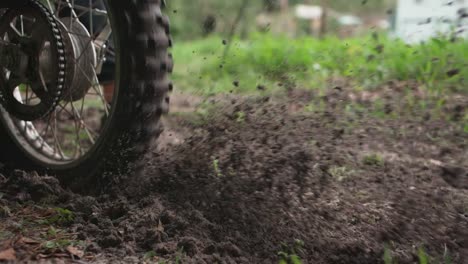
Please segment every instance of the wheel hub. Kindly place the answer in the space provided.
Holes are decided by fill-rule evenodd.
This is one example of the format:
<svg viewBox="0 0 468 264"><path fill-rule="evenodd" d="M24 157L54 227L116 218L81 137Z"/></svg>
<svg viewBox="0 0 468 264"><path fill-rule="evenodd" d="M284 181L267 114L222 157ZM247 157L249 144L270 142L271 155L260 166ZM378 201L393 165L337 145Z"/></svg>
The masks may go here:
<svg viewBox="0 0 468 264"><path fill-rule="evenodd" d="M59 25L64 40L66 53L66 60L71 63L67 63L67 76L66 89L64 93L63 100L68 101L76 101L82 99L93 85L97 83L95 69L96 63L96 53L94 45L91 41L91 37L90 34L84 25L79 21L69 17L61 18Z"/></svg>
<svg viewBox="0 0 468 264"><path fill-rule="evenodd" d="M90 35L85 26L77 19L69 17L55 18L51 11L44 6L37 0L27 0L25 5L11 6L0 18L0 104L11 115L21 120L28 121L33 121L44 117L51 113L61 101L73 102L81 99L85 96L94 83L98 83L95 70L96 62L96 51ZM30 99L25 91L30 89Z"/></svg>

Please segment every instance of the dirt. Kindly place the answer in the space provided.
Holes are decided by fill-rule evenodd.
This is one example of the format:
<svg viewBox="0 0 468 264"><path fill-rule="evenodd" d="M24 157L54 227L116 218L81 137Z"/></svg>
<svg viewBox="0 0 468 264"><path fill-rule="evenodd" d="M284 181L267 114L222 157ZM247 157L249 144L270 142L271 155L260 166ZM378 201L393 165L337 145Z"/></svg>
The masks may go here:
<svg viewBox="0 0 468 264"><path fill-rule="evenodd" d="M278 96L255 98L216 98L214 114L186 115L188 106L166 118L166 131L162 138L160 147L147 157L148 164L145 174L119 177L120 183L95 196L85 196L70 192L51 177L22 172L12 172L1 178L0 189L3 194L0 205L10 210L0 218L0 250L16 250L16 260L50 258L77 259L77 249L83 261L122 263L277 263L282 259L293 259L296 255L305 263L382 263L386 251L399 263L416 263L423 251L437 264L449 259L454 263L464 263L468 258L468 135L453 119L465 110L450 104L437 115L429 109L412 112L387 90L395 87L391 85L377 92L384 101L385 117L377 117L381 109L368 100L360 102L365 108L349 109L360 97L341 87L333 89L321 97L308 91L293 91L285 98ZM41 245L57 238L38 235L50 225L57 226L70 241L82 241L72 245L72 251L63 246L45 250L43 246L30 247L18 240L19 235L33 239ZM74 217L65 221L12 229L26 219L50 219L57 211L50 212L50 208L67 208ZM465 105L466 98L455 98L454 105ZM311 109L310 102L318 106Z"/></svg>

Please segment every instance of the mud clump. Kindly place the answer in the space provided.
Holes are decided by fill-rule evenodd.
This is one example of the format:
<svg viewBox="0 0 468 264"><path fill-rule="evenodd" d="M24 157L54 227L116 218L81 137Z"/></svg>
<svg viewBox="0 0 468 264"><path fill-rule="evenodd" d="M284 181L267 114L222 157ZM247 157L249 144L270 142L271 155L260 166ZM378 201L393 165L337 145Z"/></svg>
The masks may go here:
<svg viewBox="0 0 468 264"><path fill-rule="evenodd" d="M11 200L20 202L31 201L39 202L43 199L50 199L51 197L55 197L61 200L65 200L69 198L69 194L64 190L57 179L57 178L49 176L41 176L36 172L29 173L22 171L15 171L10 173L7 177L0 175L0 190Z"/></svg>

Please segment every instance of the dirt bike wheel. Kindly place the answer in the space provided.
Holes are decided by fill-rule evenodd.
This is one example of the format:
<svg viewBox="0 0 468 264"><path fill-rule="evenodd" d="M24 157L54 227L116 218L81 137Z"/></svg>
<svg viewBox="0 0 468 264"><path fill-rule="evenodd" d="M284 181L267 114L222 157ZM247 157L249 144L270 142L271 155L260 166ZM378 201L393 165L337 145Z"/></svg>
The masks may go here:
<svg viewBox="0 0 468 264"><path fill-rule="evenodd" d="M173 87L168 78L173 66L172 57L168 50L172 44L170 37L168 18L160 12L165 2L161 0L108 0L104 1L112 30L112 36L114 40L115 66L115 88L110 108L98 137L86 153L76 158L65 161L42 156L32 147L30 143L19 135L12 125L14 119L0 105L0 162L10 168L30 170L37 170L56 175L62 180L73 188L79 190L87 189L91 186L101 186L112 181L104 176L127 172L130 169L141 167L142 158L160 134L161 130L160 116L168 110L169 94ZM49 116L55 114L55 126L57 126L58 107ZM75 126L82 126L76 119ZM104 174L104 171L112 172Z"/></svg>

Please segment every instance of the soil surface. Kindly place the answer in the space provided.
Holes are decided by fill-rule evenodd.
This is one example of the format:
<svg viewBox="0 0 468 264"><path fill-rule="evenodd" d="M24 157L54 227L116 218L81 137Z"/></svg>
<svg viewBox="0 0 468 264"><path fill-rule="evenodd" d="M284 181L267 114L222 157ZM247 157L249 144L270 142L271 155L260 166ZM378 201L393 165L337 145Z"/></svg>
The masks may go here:
<svg viewBox="0 0 468 264"><path fill-rule="evenodd" d="M54 178L20 171L2 172L0 179L0 260L45 260L53 258L66 262L129 263L277 263L282 259L289 261L299 258L305 263L383 263L384 255L389 255L399 263L417 263L421 254L427 254L433 263L466 263L468 257L468 135L456 121L466 113L467 97L453 97L447 107L436 112L430 106L424 110L411 110L395 92L397 85L389 85L372 94L355 94L345 88L336 87L321 97L309 91L293 90L279 96L248 98L229 96L211 99L212 110L191 114L194 98L180 99L171 115L165 118L166 128L158 148L146 157L148 164L146 171L139 175L115 176L116 181L98 195L88 196L70 192ZM376 96L386 99L377 103L372 100Z"/></svg>

